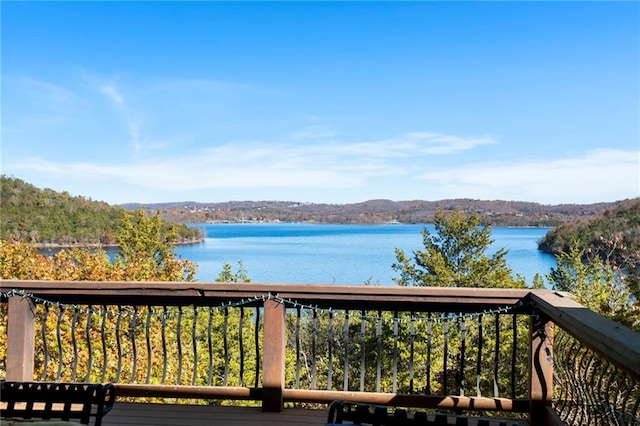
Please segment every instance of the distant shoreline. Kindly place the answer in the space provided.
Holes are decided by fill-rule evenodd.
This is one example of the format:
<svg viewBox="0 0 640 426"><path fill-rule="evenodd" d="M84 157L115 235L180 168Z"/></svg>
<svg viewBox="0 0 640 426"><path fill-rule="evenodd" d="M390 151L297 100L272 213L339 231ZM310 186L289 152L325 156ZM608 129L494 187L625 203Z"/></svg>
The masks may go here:
<svg viewBox="0 0 640 426"><path fill-rule="evenodd" d="M34 243L33 245L36 249L41 250L48 250L46 249L55 250L61 249L84 248L89 248L100 249L98 248L113 249L120 247L118 244L85 243L65 244L61 243ZM174 243L173 245L178 246L186 245L197 244L204 242L204 238L199 238L195 240L183 241Z"/></svg>

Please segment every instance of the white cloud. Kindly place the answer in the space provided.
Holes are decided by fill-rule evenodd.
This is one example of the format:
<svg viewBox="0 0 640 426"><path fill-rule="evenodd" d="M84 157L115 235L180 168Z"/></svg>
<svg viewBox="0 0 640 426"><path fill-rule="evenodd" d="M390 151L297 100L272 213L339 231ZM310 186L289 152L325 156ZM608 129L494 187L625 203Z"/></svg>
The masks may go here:
<svg viewBox="0 0 640 426"><path fill-rule="evenodd" d="M100 92L105 95L108 99L118 107L124 107L124 100L123 96L114 85L108 84L110 85L105 85L100 88Z"/></svg>
<svg viewBox="0 0 640 426"><path fill-rule="evenodd" d="M191 154L166 158L143 157L143 152L138 152L137 160L109 165L106 161L94 164L86 162L56 163L42 159L34 158L7 166L14 170L26 170L62 176L78 181L89 179L107 180L133 186L169 190L198 190L220 188L260 188L271 187L294 188L351 188L363 186L370 177L405 175L408 169L395 163L398 156L409 156L416 148L413 144L396 145L388 141L361 143L336 143L314 144L286 143L270 144L244 141L204 149ZM139 127L132 123L129 130L132 143L140 150L141 144Z"/></svg>
<svg viewBox="0 0 640 426"><path fill-rule="evenodd" d="M407 133L401 140L406 142L415 144L420 152L428 154L449 154L469 150L481 145L498 143L495 139L489 136L479 136L465 137L425 132Z"/></svg>
<svg viewBox="0 0 640 426"><path fill-rule="evenodd" d="M439 188L439 192L450 197L465 197L483 199L500 199L534 201L551 204L562 203L587 203L603 201L610 201L640 196L640 151L630 151L610 149L593 150L576 157L559 158L547 161L526 161L507 164L496 163L470 164L423 174L422 179Z"/></svg>

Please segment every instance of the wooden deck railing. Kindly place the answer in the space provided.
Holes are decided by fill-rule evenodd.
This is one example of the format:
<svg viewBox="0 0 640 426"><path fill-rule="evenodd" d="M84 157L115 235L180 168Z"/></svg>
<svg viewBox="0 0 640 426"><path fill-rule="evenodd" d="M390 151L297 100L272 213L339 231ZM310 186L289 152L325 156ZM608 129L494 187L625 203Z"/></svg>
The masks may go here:
<svg viewBox="0 0 640 426"><path fill-rule="evenodd" d="M4 281L0 281L2 298L0 328L6 323L6 380L113 381L119 396L218 399L244 399L261 401L264 411L280 411L285 402L328 402L338 399L374 404L468 411L501 411L527 414L531 424L602 423L614 418L624 424L639 424L640 336L576 304L569 295L546 291L503 289L413 288L403 287L196 283Z"/></svg>

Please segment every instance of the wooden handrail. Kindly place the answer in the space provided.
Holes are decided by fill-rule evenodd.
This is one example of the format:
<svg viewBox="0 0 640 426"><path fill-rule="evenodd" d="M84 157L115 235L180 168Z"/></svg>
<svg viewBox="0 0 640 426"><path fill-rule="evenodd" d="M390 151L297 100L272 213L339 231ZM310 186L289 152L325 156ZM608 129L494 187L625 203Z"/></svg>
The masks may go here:
<svg viewBox="0 0 640 426"><path fill-rule="evenodd" d="M220 283L150 282L57 281L0 280L0 291L5 292L16 288L42 298L60 303L111 304L130 304L138 303L141 296L145 296L145 303L162 305L170 301L171 305L206 305L212 303L246 299L268 294L320 307L342 309L392 309L396 304L406 310L448 312L471 312L498 307L517 305L527 296L530 290L522 289L452 288L430 287L365 286L290 284Z"/></svg>
<svg viewBox="0 0 640 426"><path fill-rule="evenodd" d="M600 315L575 302L571 294L551 291L531 291L527 299L532 301L538 311L545 315L558 326L570 334L582 343L640 381L640 338L638 333Z"/></svg>

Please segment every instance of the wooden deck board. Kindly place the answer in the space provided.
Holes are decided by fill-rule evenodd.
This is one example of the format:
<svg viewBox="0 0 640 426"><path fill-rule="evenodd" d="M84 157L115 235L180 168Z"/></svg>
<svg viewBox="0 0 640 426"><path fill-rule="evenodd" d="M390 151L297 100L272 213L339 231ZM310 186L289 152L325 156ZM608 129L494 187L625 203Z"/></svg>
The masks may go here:
<svg viewBox="0 0 640 426"><path fill-rule="evenodd" d="M103 426L144 426L148 425L165 426L238 426L242 425L259 426L292 426L296 425L305 426L322 426L326 424L328 410L307 410L299 408L286 409L279 413L262 412L259 407L230 407L195 405L154 404L121 402L117 402L111 412L103 418ZM507 420L507 425L511 426L512 424L527 425L527 421ZM456 420L455 416L449 416L448 425L456 425ZM477 426L477 419L469 419L469 426ZM499 425L499 419L491 419L491 426Z"/></svg>
<svg viewBox="0 0 640 426"><path fill-rule="evenodd" d="M161 404L148 404L117 402L112 410L103 419L103 426L118 426L122 425L141 426L147 425L168 426L197 426L250 425L259 426L298 425L321 426L325 424L327 419L327 410L286 409L279 413L262 412L259 407L232 407L185 405Z"/></svg>

